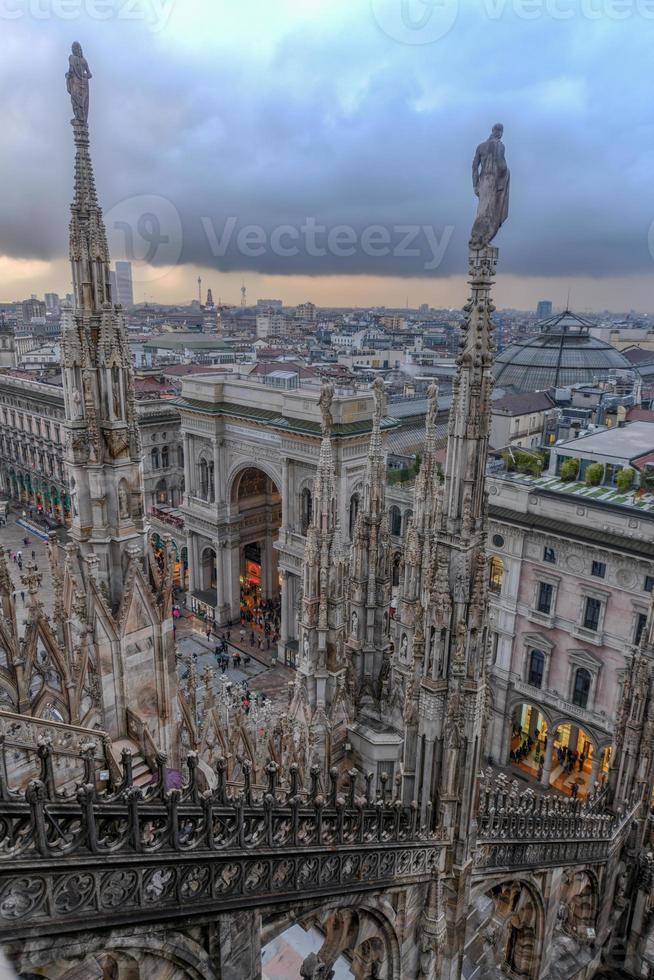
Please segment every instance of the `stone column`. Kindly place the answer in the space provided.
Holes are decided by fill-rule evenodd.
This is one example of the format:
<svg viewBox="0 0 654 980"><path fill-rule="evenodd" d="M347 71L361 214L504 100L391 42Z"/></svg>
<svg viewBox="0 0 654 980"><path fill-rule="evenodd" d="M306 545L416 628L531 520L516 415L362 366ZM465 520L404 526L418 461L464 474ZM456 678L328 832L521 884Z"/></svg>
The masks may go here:
<svg viewBox="0 0 654 980"><path fill-rule="evenodd" d="M591 790L598 778L603 750L597 750L593 749L592 762L589 787Z"/></svg>
<svg viewBox="0 0 654 980"><path fill-rule="evenodd" d="M425 741L425 753L423 771L423 776L421 790L422 795L420 812L421 816L421 822L425 823L427 814L427 806L431 799L431 791L432 773L434 750L434 739L427 737Z"/></svg>
<svg viewBox="0 0 654 980"><path fill-rule="evenodd" d="M194 481L192 476L191 443L190 435L183 431L182 438L184 461L184 477L185 495L187 499L194 494Z"/></svg>
<svg viewBox="0 0 654 980"><path fill-rule="evenodd" d="M281 497L282 513L281 524L282 528L289 528L289 508L290 498L289 475L289 461L286 457L282 462L282 476Z"/></svg>
<svg viewBox="0 0 654 980"><path fill-rule="evenodd" d="M548 741L548 745L544 752L545 758L545 762L543 766L543 771L541 779L541 783L545 788L549 787L553 756L555 751L552 744L552 740L551 737Z"/></svg>
<svg viewBox="0 0 654 980"><path fill-rule="evenodd" d="M247 980L261 980L261 916L256 910L241 910L229 913L223 913L218 916L215 925L211 930L210 945L210 957L216 973L216 980L236 980L236 978L247 978Z"/></svg>

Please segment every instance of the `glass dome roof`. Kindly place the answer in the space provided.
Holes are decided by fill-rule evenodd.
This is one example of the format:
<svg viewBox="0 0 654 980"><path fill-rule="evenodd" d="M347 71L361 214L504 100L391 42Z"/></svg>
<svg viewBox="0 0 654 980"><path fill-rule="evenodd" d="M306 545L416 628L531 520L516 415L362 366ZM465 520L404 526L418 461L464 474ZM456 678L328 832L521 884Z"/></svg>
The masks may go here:
<svg viewBox="0 0 654 980"><path fill-rule="evenodd" d="M592 324L567 310L538 324L541 333L509 346L495 358L494 373L496 385L513 393L544 390L553 387L564 387L581 383L592 383L614 371L632 371L632 366L625 356L609 344L591 335L589 331Z"/></svg>

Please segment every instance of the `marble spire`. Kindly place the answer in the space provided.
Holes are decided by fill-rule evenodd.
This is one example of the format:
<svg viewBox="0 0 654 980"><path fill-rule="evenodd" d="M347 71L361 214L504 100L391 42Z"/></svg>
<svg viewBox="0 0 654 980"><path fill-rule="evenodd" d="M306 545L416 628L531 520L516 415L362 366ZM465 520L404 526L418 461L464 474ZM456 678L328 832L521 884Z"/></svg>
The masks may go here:
<svg viewBox="0 0 654 980"><path fill-rule="evenodd" d="M122 599L130 549L143 549L143 499L140 466L140 438L136 417L133 368L126 326L121 308L112 304L107 237L97 193L90 151L88 119L90 69L77 41L72 47L66 81L73 109L72 127L75 151L74 184L69 237L74 306L64 310L62 321L63 376L67 434L66 457L71 479L72 538L77 541L84 556L93 555L98 559L98 584L115 610Z"/></svg>

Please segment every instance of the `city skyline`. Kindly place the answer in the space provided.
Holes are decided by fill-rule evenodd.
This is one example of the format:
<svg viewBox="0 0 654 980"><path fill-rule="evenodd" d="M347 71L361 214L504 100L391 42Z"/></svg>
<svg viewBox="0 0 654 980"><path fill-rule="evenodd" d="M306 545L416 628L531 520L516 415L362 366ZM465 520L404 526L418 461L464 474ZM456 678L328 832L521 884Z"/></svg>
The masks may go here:
<svg viewBox="0 0 654 980"><path fill-rule="evenodd" d="M248 6L253 21L235 16L224 4L156 5L150 0L127 19L119 4L107 5L108 19L98 20L81 6L75 19L34 14L30 5L16 6L16 16L4 18L8 54L0 70L8 96L0 112L6 139L0 176L15 192L0 204L0 291L5 301L23 292L68 291L62 223L68 203L65 185L55 177L71 160L60 126L66 117L50 81L72 32L78 34L95 70L113 82L93 93L94 107L107 126L93 131L99 154L98 175L114 257L142 259L155 241L153 258L134 277L135 300L184 301L196 276L213 281L214 293L236 304L244 276L252 294L276 291L290 304L311 296L321 305L403 305L407 292L419 302L456 307L465 291L465 242L472 212L468 192L455 176L470 165L470 146L486 137L494 120L502 118L518 185L516 233L504 243L505 272L498 296L499 305L532 308L543 293L562 303L570 287L574 306L580 310L649 309L651 268L648 192L647 108L632 96L635 71L646 56L648 15L641 4L620 20L606 1L597 17L587 9L570 18L548 3L529 17L520 4L443 6L455 15L451 26L432 40L427 28L398 34L393 3L345 4L278 5L275 19L259 1ZM301 229L309 220L335 234L331 246L313 251ZM243 247L237 235L250 227L261 228L265 244ZM365 248L365 231L381 227L389 246ZM18 69L30 52L38 52L24 78ZM484 57L469 58L485 34ZM539 59L525 53L537 36ZM127 228L134 254L125 251Z"/></svg>

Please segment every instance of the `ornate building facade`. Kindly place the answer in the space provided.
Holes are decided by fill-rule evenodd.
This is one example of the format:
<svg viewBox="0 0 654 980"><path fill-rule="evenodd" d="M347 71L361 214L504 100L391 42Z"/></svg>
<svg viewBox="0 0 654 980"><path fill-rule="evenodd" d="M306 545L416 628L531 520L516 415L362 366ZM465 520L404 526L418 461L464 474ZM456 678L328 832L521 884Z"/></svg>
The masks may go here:
<svg viewBox="0 0 654 980"><path fill-rule="evenodd" d="M65 469L71 492L71 540L63 552L50 542L56 609L49 623L38 600L38 571L28 563L25 576L30 608L26 631L20 636L5 555L0 560L0 677L12 694L12 712L0 711L0 939L19 976L213 979L262 977L262 948L296 926L317 930L321 943L298 964L298 976L326 980L339 960L357 980L467 977L585 980L618 963L643 977L649 972L654 882L650 805L654 775L654 602L648 604L624 659L605 668L622 680L604 785L593 781L582 799L519 783L488 764L490 754L507 762L506 713L522 683L541 692L544 717L549 697L601 689L560 682L552 651L563 644L556 630L569 621L581 647L574 670L602 672L589 651L607 619L599 589L587 586L578 616L564 599L533 612L554 617L525 647L547 651L543 630L551 629L551 666L521 681L504 639L529 622L532 599L525 592L491 618L489 590L499 596L518 552L496 529L489 561L486 465L494 352L491 291L498 255L490 241L506 216L508 182L498 126L475 158L494 162L474 183L481 199L469 255L470 288L450 415L445 472L438 469L435 450L436 390L430 389L423 463L415 483L399 563L386 486L384 395L379 383L365 397L323 386L319 398L216 380L188 381L182 394L188 548L207 579L191 587L226 619L233 614L246 561L269 569L260 579L273 596L286 570L298 579L284 622L289 634L297 607L297 669L286 711L276 717L257 705L250 714L228 691L214 697L209 684L199 725L193 671L178 699L172 630L170 542L159 565L148 548L133 377L121 308L112 303L105 235L88 152L88 68L78 44L73 46L68 76L77 162L70 242L76 305L65 313ZM139 785L127 744L118 763L111 745L142 743L154 777ZM246 457L231 465L232 440L246 437L259 447L255 468ZM561 587L525 547L533 583ZM557 742L556 715L546 715L550 752ZM531 717L520 716L516 738L531 736ZM46 697L59 714L36 717ZM170 789L169 764L185 776Z"/></svg>

